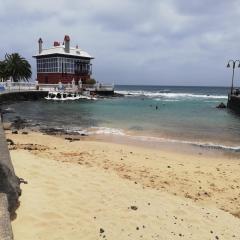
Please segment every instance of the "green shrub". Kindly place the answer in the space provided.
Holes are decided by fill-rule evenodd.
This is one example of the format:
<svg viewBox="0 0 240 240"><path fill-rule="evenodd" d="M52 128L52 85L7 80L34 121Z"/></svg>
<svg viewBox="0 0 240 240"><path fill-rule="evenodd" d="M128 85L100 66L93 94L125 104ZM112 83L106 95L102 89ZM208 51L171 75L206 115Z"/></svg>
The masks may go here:
<svg viewBox="0 0 240 240"><path fill-rule="evenodd" d="M87 79L85 80L85 84L96 84L96 80L92 78L91 79Z"/></svg>

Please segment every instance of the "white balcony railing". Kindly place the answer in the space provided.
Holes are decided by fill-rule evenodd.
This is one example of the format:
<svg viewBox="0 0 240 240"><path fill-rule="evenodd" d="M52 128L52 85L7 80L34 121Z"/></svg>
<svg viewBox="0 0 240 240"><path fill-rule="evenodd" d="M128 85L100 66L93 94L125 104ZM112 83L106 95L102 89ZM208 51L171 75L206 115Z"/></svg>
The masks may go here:
<svg viewBox="0 0 240 240"><path fill-rule="evenodd" d="M76 85L72 84L68 83L70 84L38 84L38 86L39 90L43 90L54 91L57 89L62 89L66 91L79 91L83 90L96 91L113 91L114 89L114 84L82 84Z"/></svg>
<svg viewBox="0 0 240 240"><path fill-rule="evenodd" d="M60 84L62 83L56 84L39 84L37 81L33 82L13 82L9 80L8 80L4 82L0 82L0 92L18 91L37 90L53 91L56 90L61 89L65 91L73 92L85 90L94 91L113 91L114 89L114 84L103 84L99 83L93 84L81 84L81 83L77 85L68 83L69 84Z"/></svg>

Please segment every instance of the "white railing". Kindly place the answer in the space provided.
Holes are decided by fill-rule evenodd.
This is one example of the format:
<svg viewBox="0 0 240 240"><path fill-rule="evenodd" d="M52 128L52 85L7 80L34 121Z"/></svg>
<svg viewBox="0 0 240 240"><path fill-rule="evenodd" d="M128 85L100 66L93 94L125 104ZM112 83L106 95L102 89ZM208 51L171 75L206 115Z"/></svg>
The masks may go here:
<svg viewBox="0 0 240 240"><path fill-rule="evenodd" d="M105 84L97 83L95 84L82 84L82 88L85 89L91 89L93 88L97 91L113 91L114 89L114 84Z"/></svg>
<svg viewBox="0 0 240 240"><path fill-rule="evenodd" d="M113 91L114 89L114 84L98 84L96 89L99 91Z"/></svg>
<svg viewBox="0 0 240 240"><path fill-rule="evenodd" d="M114 84L105 84L97 83L93 85L85 84L83 84L83 88L87 89L88 88L93 88L97 91L113 91L114 89Z"/></svg>
<svg viewBox="0 0 240 240"><path fill-rule="evenodd" d="M59 86L59 84L38 84L38 86L39 90L43 90L52 91L56 90ZM65 87L65 85L63 84L61 85Z"/></svg>
<svg viewBox="0 0 240 240"><path fill-rule="evenodd" d="M56 84L39 84L37 81L33 82L13 82L9 80L8 80L4 82L0 82L0 92L9 91L17 91L36 90L55 91L55 90L62 89L65 91L73 92L85 90L94 91L113 91L114 89L114 84L103 84L99 83L93 84L81 84L81 83L77 85L68 83L69 84L60 84L62 83Z"/></svg>
<svg viewBox="0 0 240 240"><path fill-rule="evenodd" d="M79 91L83 90L98 91L113 91L114 89L114 84L83 84L75 85L68 83L70 84L38 84L38 89L41 90L55 91L55 90L60 88L65 90L66 91Z"/></svg>
<svg viewBox="0 0 240 240"><path fill-rule="evenodd" d="M37 86L38 82L13 82L10 80L8 80L4 82L0 82L0 90L1 92L8 91L21 91L32 90L36 90L37 88Z"/></svg>

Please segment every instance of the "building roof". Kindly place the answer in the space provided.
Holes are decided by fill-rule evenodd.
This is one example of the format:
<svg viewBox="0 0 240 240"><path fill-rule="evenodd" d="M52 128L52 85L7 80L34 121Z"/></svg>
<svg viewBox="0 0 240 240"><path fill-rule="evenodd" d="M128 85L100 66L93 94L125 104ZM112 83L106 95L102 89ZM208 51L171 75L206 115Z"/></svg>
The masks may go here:
<svg viewBox="0 0 240 240"><path fill-rule="evenodd" d="M51 55L59 54L60 55L73 56L78 57L89 58L93 59L93 57L91 55L79 48L70 48L70 52L68 54L65 50L65 46L63 45L59 45L61 46L54 46L48 49L42 49L42 52L39 54L34 55L33 57L37 57Z"/></svg>

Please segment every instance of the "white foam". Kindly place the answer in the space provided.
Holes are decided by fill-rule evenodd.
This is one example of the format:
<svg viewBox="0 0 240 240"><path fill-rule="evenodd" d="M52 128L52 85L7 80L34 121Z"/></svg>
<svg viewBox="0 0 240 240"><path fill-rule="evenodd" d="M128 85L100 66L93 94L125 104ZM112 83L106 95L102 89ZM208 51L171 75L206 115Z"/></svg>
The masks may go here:
<svg viewBox="0 0 240 240"><path fill-rule="evenodd" d="M157 98L153 100L157 101L170 102L178 102L181 100L177 99L165 99Z"/></svg>
<svg viewBox="0 0 240 240"><path fill-rule="evenodd" d="M225 145L209 142L199 142L176 139L173 139L157 137L150 136L132 135L127 134L121 129L112 128L104 127L92 127L85 132L89 135L97 134L112 135L125 136L135 140L145 141L149 142L170 143L185 144L200 147L208 148L212 149L221 150L231 151L240 152L240 146L231 146Z"/></svg>
<svg viewBox="0 0 240 240"><path fill-rule="evenodd" d="M186 144L195 146L208 148L217 149L227 150L234 151L240 151L240 146L231 146L219 144L214 143L210 142L209 143L203 142L198 142L182 140L174 139L163 138L147 136L132 136L130 137L137 140L148 141L159 142L164 143L162 142L175 143Z"/></svg>
<svg viewBox="0 0 240 240"><path fill-rule="evenodd" d="M210 103L219 103L219 100L206 100L203 102Z"/></svg>
<svg viewBox="0 0 240 240"><path fill-rule="evenodd" d="M102 127L91 127L88 131L88 133L93 134L98 134L117 135L124 136L125 134L123 130L114 128Z"/></svg>
<svg viewBox="0 0 240 240"><path fill-rule="evenodd" d="M156 92L146 91L116 91L116 93L117 93L129 96L143 96L151 98L168 98L173 99L171 98L180 99L194 98L207 99L227 99L227 96L225 95L213 95L201 94L183 93L173 93L161 91Z"/></svg>

